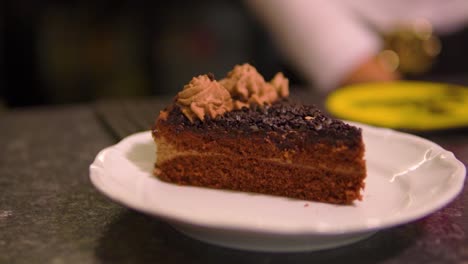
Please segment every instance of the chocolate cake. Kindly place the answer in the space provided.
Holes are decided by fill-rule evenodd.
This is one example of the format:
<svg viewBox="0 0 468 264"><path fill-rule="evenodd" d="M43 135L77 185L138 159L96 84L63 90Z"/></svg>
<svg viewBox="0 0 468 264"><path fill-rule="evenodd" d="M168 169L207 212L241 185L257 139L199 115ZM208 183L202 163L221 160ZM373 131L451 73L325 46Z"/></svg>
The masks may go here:
<svg viewBox="0 0 468 264"><path fill-rule="evenodd" d="M271 82L266 82L253 66L246 64L234 67L225 79L218 82L212 76L204 75L196 77L175 97L174 102L161 112L152 130L153 137L157 145L157 159L155 165L154 174L162 180L177 184L257 193L338 204L350 204L362 198L360 193L363 188L366 175L364 156L364 146L360 129L326 116L316 107L299 104L288 99L288 80L279 72Z"/></svg>

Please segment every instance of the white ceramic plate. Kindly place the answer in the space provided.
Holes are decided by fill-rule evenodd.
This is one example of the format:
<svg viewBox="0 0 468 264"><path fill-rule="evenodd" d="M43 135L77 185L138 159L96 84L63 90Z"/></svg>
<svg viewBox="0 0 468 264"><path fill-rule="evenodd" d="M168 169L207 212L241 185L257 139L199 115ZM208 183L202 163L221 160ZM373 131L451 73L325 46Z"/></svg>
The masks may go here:
<svg viewBox="0 0 468 264"><path fill-rule="evenodd" d="M176 185L163 182L152 176L152 171L155 158L155 146L149 131L131 135L115 145L100 151L90 168L90 178L95 187L113 200L126 206L164 219L181 232L195 238L210 243L240 249L284 252L323 249L348 244L367 237L379 230L417 220L445 206L459 194L463 187L466 172L464 165L449 152L432 142L415 136L385 129L371 127L358 124L363 128L368 174L362 202L358 202L350 206L343 206L312 202L264 195Z"/></svg>

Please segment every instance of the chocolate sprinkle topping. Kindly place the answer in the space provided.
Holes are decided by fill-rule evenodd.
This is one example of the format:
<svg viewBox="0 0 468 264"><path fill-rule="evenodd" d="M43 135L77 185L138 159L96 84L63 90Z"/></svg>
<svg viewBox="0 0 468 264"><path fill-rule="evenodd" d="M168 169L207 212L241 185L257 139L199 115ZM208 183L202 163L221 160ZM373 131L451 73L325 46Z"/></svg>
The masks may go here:
<svg viewBox="0 0 468 264"><path fill-rule="evenodd" d="M271 135L279 140L280 138L289 137L291 133L295 133L304 140L327 139L332 142L336 140L348 141L348 143L353 144L357 143L361 137L361 133L360 129L349 125L341 121L326 116L315 106L304 105L293 102L287 99L282 99L269 106L263 106L253 105L249 108L245 107L240 110L235 110L227 112L222 115L215 118L211 118L207 115L203 121L197 119L192 123L183 115L179 107L175 105L171 107L167 122L177 127L175 133L185 130L190 130L200 132L205 132L210 131L227 134L250 134L263 133Z"/></svg>
<svg viewBox="0 0 468 264"><path fill-rule="evenodd" d="M215 79L215 78L214 74L210 72L210 73L207 74L208 78L212 81L216 80Z"/></svg>

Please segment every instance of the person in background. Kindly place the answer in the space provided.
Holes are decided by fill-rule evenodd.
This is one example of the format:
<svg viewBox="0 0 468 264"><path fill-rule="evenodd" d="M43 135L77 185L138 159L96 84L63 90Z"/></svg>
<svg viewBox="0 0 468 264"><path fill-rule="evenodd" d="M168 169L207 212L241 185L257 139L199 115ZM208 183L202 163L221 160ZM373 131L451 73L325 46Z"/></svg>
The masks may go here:
<svg viewBox="0 0 468 264"><path fill-rule="evenodd" d="M398 80L407 74L422 73L430 68L442 48L438 35L445 35L466 29L468 22L468 4L466 0L453 0L441 1L437 0L415 1L396 0L392 1L364 0L293 0L289 1L277 0L247 0L247 5L271 34L281 52L298 73L322 91L330 91L343 85L362 82Z"/></svg>

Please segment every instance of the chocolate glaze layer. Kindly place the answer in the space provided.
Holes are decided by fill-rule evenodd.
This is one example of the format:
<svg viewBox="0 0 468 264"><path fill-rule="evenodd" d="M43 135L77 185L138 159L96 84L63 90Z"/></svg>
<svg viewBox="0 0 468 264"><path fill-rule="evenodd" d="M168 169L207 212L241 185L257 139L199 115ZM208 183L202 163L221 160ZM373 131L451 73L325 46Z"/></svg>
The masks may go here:
<svg viewBox="0 0 468 264"><path fill-rule="evenodd" d="M197 119L192 124L182 113L180 108L175 104L167 108L168 116L165 122L174 127L176 133L186 130L188 130L198 133L210 133L214 132L223 133L225 136L243 134L249 135L262 134L268 134L279 145L289 143L284 137L300 137L304 143L311 141L326 140L330 143L338 140L342 143L349 145L355 145L360 144L362 135L360 129L335 119L325 116L316 106L310 105L303 105L286 99L282 99L272 104L261 107L257 105L251 105L250 108L244 108L227 112L213 119L207 115L203 121ZM289 146L280 146L280 148L286 148Z"/></svg>

